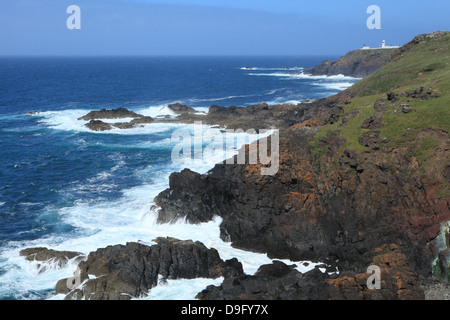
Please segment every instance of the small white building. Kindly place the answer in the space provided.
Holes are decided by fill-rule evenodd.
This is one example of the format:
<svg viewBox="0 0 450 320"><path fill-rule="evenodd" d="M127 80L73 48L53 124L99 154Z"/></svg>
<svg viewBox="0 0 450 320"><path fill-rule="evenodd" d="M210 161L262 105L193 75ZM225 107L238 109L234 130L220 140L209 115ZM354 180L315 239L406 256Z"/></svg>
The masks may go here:
<svg viewBox="0 0 450 320"><path fill-rule="evenodd" d="M382 44L380 48L372 48L368 46L364 45L362 49L361 47L361 50L365 50L382 49L393 49L401 47L399 46L388 46L386 45L386 41L384 40L383 39Z"/></svg>

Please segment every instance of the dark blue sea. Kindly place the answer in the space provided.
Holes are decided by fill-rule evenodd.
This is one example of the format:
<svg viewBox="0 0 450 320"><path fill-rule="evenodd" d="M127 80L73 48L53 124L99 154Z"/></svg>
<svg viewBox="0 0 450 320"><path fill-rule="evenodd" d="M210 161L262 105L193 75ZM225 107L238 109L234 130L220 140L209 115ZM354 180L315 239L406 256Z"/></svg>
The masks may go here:
<svg viewBox="0 0 450 320"><path fill-rule="evenodd" d="M206 112L211 105L230 106L245 106L265 102L269 104L292 103L329 96L355 83L358 79L341 76L327 77L312 77L301 73L305 68L320 64L323 59L335 59L335 57L202 57L64 58L60 57L12 58L2 57L0 64L0 299L61 299L53 293L56 282L72 275L76 267L75 262L61 268L51 263L43 265L27 261L19 255L21 249L29 247L45 247L57 250L72 250L86 254L101 247L135 241L151 244L157 236L171 236L202 241L205 245L217 248L223 260L236 257L243 262L245 272L252 273L261 265L270 261L265 255L236 250L219 238L219 220L194 226L181 222L169 225L156 225L154 211L150 210L154 197L168 186L168 178L171 172L182 170L187 165L172 163L171 152L174 146L171 137L172 131L188 125L169 123L155 123L132 129L117 129L105 132L91 132L77 118L92 110L107 109L122 107L145 115L154 116L169 114L168 105L177 102L193 107L200 112ZM220 280L197 279L193 280L172 280L151 290L145 299L193 299L196 293ZM191 169L204 173L222 159L212 159L209 163L190 165Z"/></svg>

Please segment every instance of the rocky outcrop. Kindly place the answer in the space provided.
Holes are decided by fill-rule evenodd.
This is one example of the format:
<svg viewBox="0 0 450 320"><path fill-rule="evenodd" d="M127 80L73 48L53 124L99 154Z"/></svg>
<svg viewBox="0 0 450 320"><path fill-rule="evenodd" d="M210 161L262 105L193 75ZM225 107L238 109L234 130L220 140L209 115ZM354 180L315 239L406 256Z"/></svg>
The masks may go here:
<svg viewBox="0 0 450 320"><path fill-rule="evenodd" d="M135 118L142 117L142 115L136 113L125 108L118 108L114 109L103 109L96 111L91 111L87 114L77 119L79 120L83 120L87 121L101 119L112 119L131 118Z"/></svg>
<svg viewBox="0 0 450 320"><path fill-rule="evenodd" d="M206 114L199 113L194 109L185 105L179 104L174 104L167 106L177 115L175 119L154 119L150 117L140 115L122 108L111 110L92 111L77 120L87 120L90 121L84 125L94 131L104 131L116 128L123 129L133 128L140 124L145 124L152 123L156 121L174 121L182 123L193 123L197 121L207 125L216 125L230 129L240 129L244 130L253 129L257 130L262 129L278 128L279 129L286 128L313 118L319 115L329 113L335 104L324 99L320 99L310 102L302 102L297 105L289 104L276 105L270 106L264 103L245 107L237 107L233 106L229 107L211 106ZM134 118L127 122L120 122L110 123L102 120L109 119L131 118Z"/></svg>
<svg viewBox="0 0 450 320"><path fill-rule="evenodd" d="M168 106L168 108L174 112L176 114L194 113L198 113L197 112L194 108L178 103L175 103Z"/></svg>
<svg viewBox="0 0 450 320"><path fill-rule="evenodd" d="M169 222L182 218L191 223L208 221L215 215L222 217L221 232L222 239L231 241L234 246L258 252L267 252L271 258L288 258L295 260L333 258L339 260L341 267L356 269L367 262L367 255L371 249L386 243L395 243L401 245L414 272L429 272L434 253L429 244L439 234L439 223L450 220L448 211L434 200L428 182L417 172L414 158L405 155L401 146L380 151L379 132L360 141L373 149L361 154L348 150L341 151L346 141L331 131L318 140L318 146L311 149L317 128L297 125L280 133L280 170L273 176L261 176L260 165L242 165L218 164L206 174L202 175L186 170L171 175L169 188L156 197L155 202L159 206L158 221Z"/></svg>
<svg viewBox="0 0 450 320"><path fill-rule="evenodd" d="M431 277L421 277L420 282L421 280L421 286L425 293L425 300L450 300L450 281L446 279L439 276L433 276Z"/></svg>
<svg viewBox="0 0 450 320"><path fill-rule="evenodd" d="M368 288L367 283L373 273L364 273L342 276L336 279L328 280L330 299L335 300L425 300L425 295L417 277L408 264L407 258L398 245L384 245L374 250L374 257L370 265L380 268L380 289L372 289Z"/></svg>
<svg viewBox="0 0 450 320"><path fill-rule="evenodd" d="M135 127L139 125L153 123L154 119L148 116L144 116L128 110L124 108L119 108L115 109L102 109L98 111L92 111L77 119L79 120L90 121L84 125L92 131L105 131L110 130L115 128L122 129L130 129ZM98 119L124 119L126 118L133 118L132 120L125 122L121 122L109 123Z"/></svg>
<svg viewBox="0 0 450 320"><path fill-rule="evenodd" d="M93 131L103 131L110 130L114 127L111 124L104 122L100 120L91 120L86 124L85 125L86 127Z"/></svg>
<svg viewBox="0 0 450 320"><path fill-rule="evenodd" d="M379 278L380 288L369 288L368 283L372 273L343 272L340 276L323 272L318 267L306 273L302 273L295 269L295 265L289 266L279 261L274 261L271 265L262 265L253 276L247 275L238 275L225 279L220 286L209 286L197 295L196 299L207 300L328 300L422 300L426 297L416 276L408 265L406 257L401 251L399 247L391 244L382 246L374 251L374 257L370 265L380 268Z"/></svg>
<svg viewBox="0 0 450 320"><path fill-rule="evenodd" d="M262 265L254 275L246 275L244 274L226 278L220 286L209 286L197 295L195 299L206 300L327 300L329 297L325 280L328 276L320 271L318 268L304 274L295 269L295 265L289 266L279 261L274 261L271 265Z"/></svg>
<svg viewBox="0 0 450 320"><path fill-rule="evenodd" d="M253 129L257 130L274 128L281 129L287 128L293 125L301 123L323 114L328 114L335 107L334 103L326 101L326 99L319 99L312 102L303 102L296 105L290 104L274 105L270 106L265 103L243 107L230 106L232 107L211 106L207 114L203 115L188 113L182 113L175 120L186 123L192 123L195 121L200 121L204 124L209 125L217 125L231 129L240 129L244 130Z"/></svg>
<svg viewBox="0 0 450 320"><path fill-rule="evenodd" d="M362 78L378 70L390 61L390 57L394 50L395 49L372 49L370 50L358 50L352 51L334 62L332 61L326 60L320 65L305 70L304 72L315 76L322 75L330 76L335 75L343 75L358 78Z"/></svg>
<svg viewBox="0 0 450 320"><path fill-rule="evenodd" d="M85 258L83 254L79 252L67 251L58 251L50 249L43 247L38 247L34 248L27 248L20 251L20 256L24 256L26 260L30 261L34 261L41 262L37 264L37 266L40 272L45 271L48 267L52 267L61 268L65 267L69 261L73 259L79 261Z"/></svg>
<svg viewBox="0 0 450 320"><path fill-rule="evenodd" d="M235 275L242 273L242 266L234 260L224 262L220 257L216 249L208 249L201 242L185 241L172 238L158 238L155 245L150 246L138 243L128 243L124 245L109 246L90 253L85 261L81 262L78 266L78 280L80 287L71 289L66 286L68 279L61 279L56 286L56 293L67 294L65 299L114 300L126 300L136 297L145 296L151 288L155 287L159 282L168 279L191 279L199 277L208 278L215 278Z"/></svg>

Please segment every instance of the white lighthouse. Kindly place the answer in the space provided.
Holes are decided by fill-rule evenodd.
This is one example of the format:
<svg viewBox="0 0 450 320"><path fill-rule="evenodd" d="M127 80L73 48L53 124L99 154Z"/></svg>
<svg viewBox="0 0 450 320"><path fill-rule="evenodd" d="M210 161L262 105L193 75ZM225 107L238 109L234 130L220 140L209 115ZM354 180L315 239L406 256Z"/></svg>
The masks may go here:
<svg viewBox="0 0 450 320"><path fill-rule="evenodd" d="M372 48L368 46L364 45L360 50L366 50L387 49L392 49L399 48L399 46L390 46L386 45L386 41L384 40L383 39L382 44L380 48Z"/></svg>

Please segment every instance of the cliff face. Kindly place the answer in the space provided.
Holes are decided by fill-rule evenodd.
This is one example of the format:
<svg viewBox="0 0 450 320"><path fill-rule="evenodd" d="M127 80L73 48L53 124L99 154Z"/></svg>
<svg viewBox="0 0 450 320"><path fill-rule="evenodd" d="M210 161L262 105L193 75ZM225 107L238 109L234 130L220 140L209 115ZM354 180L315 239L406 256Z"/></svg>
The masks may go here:
<svg viewBox="0 0 450 320"><path fill-rule="evenodd" d="M215 215L222 216L221 238L232 241L234 246L250 250L268 253L271 258L310 259L324 259L339 260L340 267L349 270L359 271L366 266L372 249L387 243L401 244L415 270L426 272L430 270L434 252L429 246L431 241L438 236L440 223L450 219L447 202L438 201L431 193L433 186L426 183L414 170L415 160L402 154L401 150L394 148L386 152L370 151L361 156L350 150L340 151L345 142L332 131L320 139L320 146L328 150L319 158L311 152L310 144L314 138L317 129L307 127L290 128L280 138L280 171L274 176L261 176L258 165L217 165L206 175L200 175L189 170L172 174L169 189L158 196L155 201L161 208L159 215L159 222L167 222L182 218L192 223L208 221Z"/></svg>
<svg viewBox="0 0 450 320"><path fill-rule="evenodd" d="M324 75L329 76L342 74L343 75L358 78L362 78L378 70L389 62L391 54L393 53L395 49L373 49L369 50L359 50L351 51L333 63L333 61L325 60L322 64L305 71L305 73L317 76L318 75Z"/></svg>
<svg viewBox="0 0 450 320"><path fill-rule="evenodd" d="M167 222L185 217L188 222L195 223L208 220L215 215L222 216L221 236L238 247L267 253L274 258L308 259L315 258L335 260L343 270L361 271L372 258L373 249L384 244L394 243L400 246L413 270L418 273L429 274L434 260L442 249L438 249L435 240L440 234L441 225L450 219L450 206L448 170L450 156L448 112L450 80L447 73L450 36L445 33L418 43L382 69L363 80L360 88L366 89L373 87L379 90L366 95L362 89L354 94L352 100L337 99L338 106L305 122L295 124L280 132L280 169L275 176L260 176L259 165L233 165L219 164L206 175L200 175L187 170L171 175L169 189L161 193L155 200L160 207L159 222ZM431 63L439 68L425 68ZM422 69L431 70L424 74L420 75ZM385 86L394 91L382 91ZM399 81L391 82L396 76Z"/></svg>

